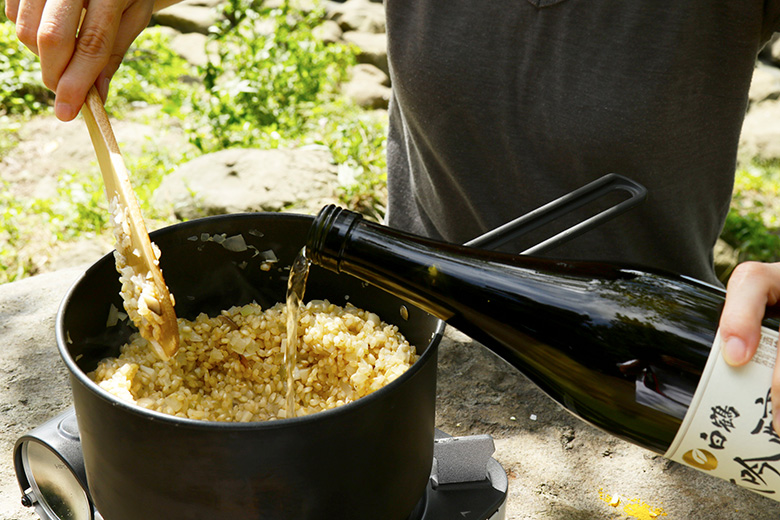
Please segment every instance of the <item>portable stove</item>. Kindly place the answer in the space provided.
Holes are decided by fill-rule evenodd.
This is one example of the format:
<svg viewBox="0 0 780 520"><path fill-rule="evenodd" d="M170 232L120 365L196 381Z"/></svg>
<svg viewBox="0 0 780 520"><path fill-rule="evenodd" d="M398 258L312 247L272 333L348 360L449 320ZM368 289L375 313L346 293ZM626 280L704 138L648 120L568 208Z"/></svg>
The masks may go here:
<svg viewBox="0 0 780 520"><path fill-rule="evenodd" d="M83 461L75 410L71 407L18 439L14 451L14 463L18 482L22 491L22 505L33 508L42 520L104 520L91 500ZM488 435L453 437L437 430L434 443L434 461L430 479L423 496L407 520L451 520L456 518L468 520L504 520L508 485L506 473L501 466L492 456L494 449L493 439Z"/></svg>

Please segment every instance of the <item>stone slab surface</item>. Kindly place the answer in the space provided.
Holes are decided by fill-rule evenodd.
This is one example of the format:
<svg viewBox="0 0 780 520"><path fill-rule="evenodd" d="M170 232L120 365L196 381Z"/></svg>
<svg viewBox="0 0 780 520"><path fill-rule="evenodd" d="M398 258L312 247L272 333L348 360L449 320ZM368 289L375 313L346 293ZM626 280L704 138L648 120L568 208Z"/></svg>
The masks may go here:
<svg viewBox="0 0 780 520"><path fill-rule="evenodd" d="M437 427L452 435L491 434L495 440L495 456L509 476L509 493L506 517L511 520L671 519L678 520L766 520L780 518L780 503L665 460L661 457L596 430L563 410L514 369L466 336L449 329L440 347L439 362ZM62 297L84 269L78 266L0 286L0 509L0 520L25 520L37 518L32 511L21 506L11 453L16 439L72 404L65 368L58 355L54 337L54 319Z"/></svg>

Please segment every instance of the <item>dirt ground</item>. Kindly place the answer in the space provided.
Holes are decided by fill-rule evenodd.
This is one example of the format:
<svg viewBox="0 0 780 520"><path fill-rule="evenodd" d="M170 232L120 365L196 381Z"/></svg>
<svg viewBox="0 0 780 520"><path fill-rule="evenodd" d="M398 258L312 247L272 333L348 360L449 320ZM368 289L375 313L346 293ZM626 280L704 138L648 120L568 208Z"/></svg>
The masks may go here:
<svg viewBox="0 0 780 520"><path fill-rule="evenodd" d="M59 180L65 172L92 172L99 175L95 154L84 122L81 118L65 123L52 116L39 116L23 124L15 134L18 144L0 158L0 186L17 200L51 199L67 193L68 186ZM191 147L177 120L171 118L159 120L154 107L141 107L129 111L121 118L112 117L111 121L117 141L127 164L157 150L169 149L186 150ZM113 248L113 239L109 232L102 236L87 235L78 240L56 241L44 229L33 226L24 226L25 240L21 247L25 257L29 257L33 275L77 265L98 258ZM156 222L146 222L150 230L156 228ZM153 125L147 124L150 117L156 118Z"/></svg>
<svg viewBox="0 0 780 520"><path fill-rule="evenodd" d="M780 504L697 472L594 429L564 411L515 370L464 335L450 329L440 349L436 427L451 435L492 434L496 443L495 457L509 476L507 520L667 519L672 520L768 520L780 517ZM11 454L15 439L71 404L66 374L57 353L53 336L54 316L63 294L79 271L51 261L44 266L49 273L0 287L0 333L4 345L0 352L0 507L1 520L27 520L35 517L19 505L19 492L13 474ZM43 197L57 189L53 180L62 168L94 168L94 155L82 120L65 124L50 118L37 118L19 132L23 142L0 162L0 173L19 197ZM115 122L117 137L125 153L143 153L144 146L161 134L171 140L169 146L182 145L175 127L160 130L143 125L141 111L136 119ZM90 264L112 246L103 242L92 250L83 244L63 255L74 265Z"/></svg>

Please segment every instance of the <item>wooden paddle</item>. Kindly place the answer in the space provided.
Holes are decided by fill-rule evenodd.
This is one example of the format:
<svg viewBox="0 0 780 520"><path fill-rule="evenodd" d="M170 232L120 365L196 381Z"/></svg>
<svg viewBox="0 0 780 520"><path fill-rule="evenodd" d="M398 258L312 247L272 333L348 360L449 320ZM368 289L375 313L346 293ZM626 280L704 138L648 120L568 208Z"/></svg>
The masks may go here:
<svg viewBox="0 0 780 520"><path fill-rule="evenodd" d="M86 123L98 160L111 210L115 236L117 240L116 253L117 270L123 283L122 294L125 307L132 321L162 359L167 359L177 351L179 344L178 328L173 299L164 280L158 261L158 254L153 247L149 236L109 119L95 86L90 89L81 111Z"/></svg>

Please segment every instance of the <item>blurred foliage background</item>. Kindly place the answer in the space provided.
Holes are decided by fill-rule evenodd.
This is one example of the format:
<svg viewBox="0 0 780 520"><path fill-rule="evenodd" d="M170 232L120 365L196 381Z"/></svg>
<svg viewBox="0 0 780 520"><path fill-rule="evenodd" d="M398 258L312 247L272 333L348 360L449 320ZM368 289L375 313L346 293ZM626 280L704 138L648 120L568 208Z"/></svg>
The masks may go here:
<svg viewBox="0 0 780 520"><path fill-rule="evenodd" d="M223 4L223 21L211 28L210 40L220 42L204 67L195 67L171 50L168 35L151 26L136 40L112 83L107 111L120 118L140 105L160 107L155 113L161 125L175 120L184 128L193 148L189 150L172 150L153 146L138 157L125 157L134 178L134 186L146 217L166 224L172 216L157 214L147 201L164 176L196 154L237 146L267 148L318 144L328 146L340 168L348 169L354 181L340 190L341 203L379 220L384 215L386 170L385 155L386 117L380 112L360 109L341 94L338 87L355 61L356 50L344 44L323 44L312 32L326 17L322 9L299 10L285 2L276 7L265 7L259 0L229 0ZM38 273L43 257L55 244L108 233L107 207L98 170L64 171L59 174L57 196L24 199L13 196L0 171L0 284ZM733 203L722 236L742 260L777 261L780 257L780 226L776 219L780 181L780 162L754 160L737 168ZM41 84L38 59L15 38L15 26L0 13L0 158L19 144L18 131L30 118L52 115L53 94Z"/></svg>

